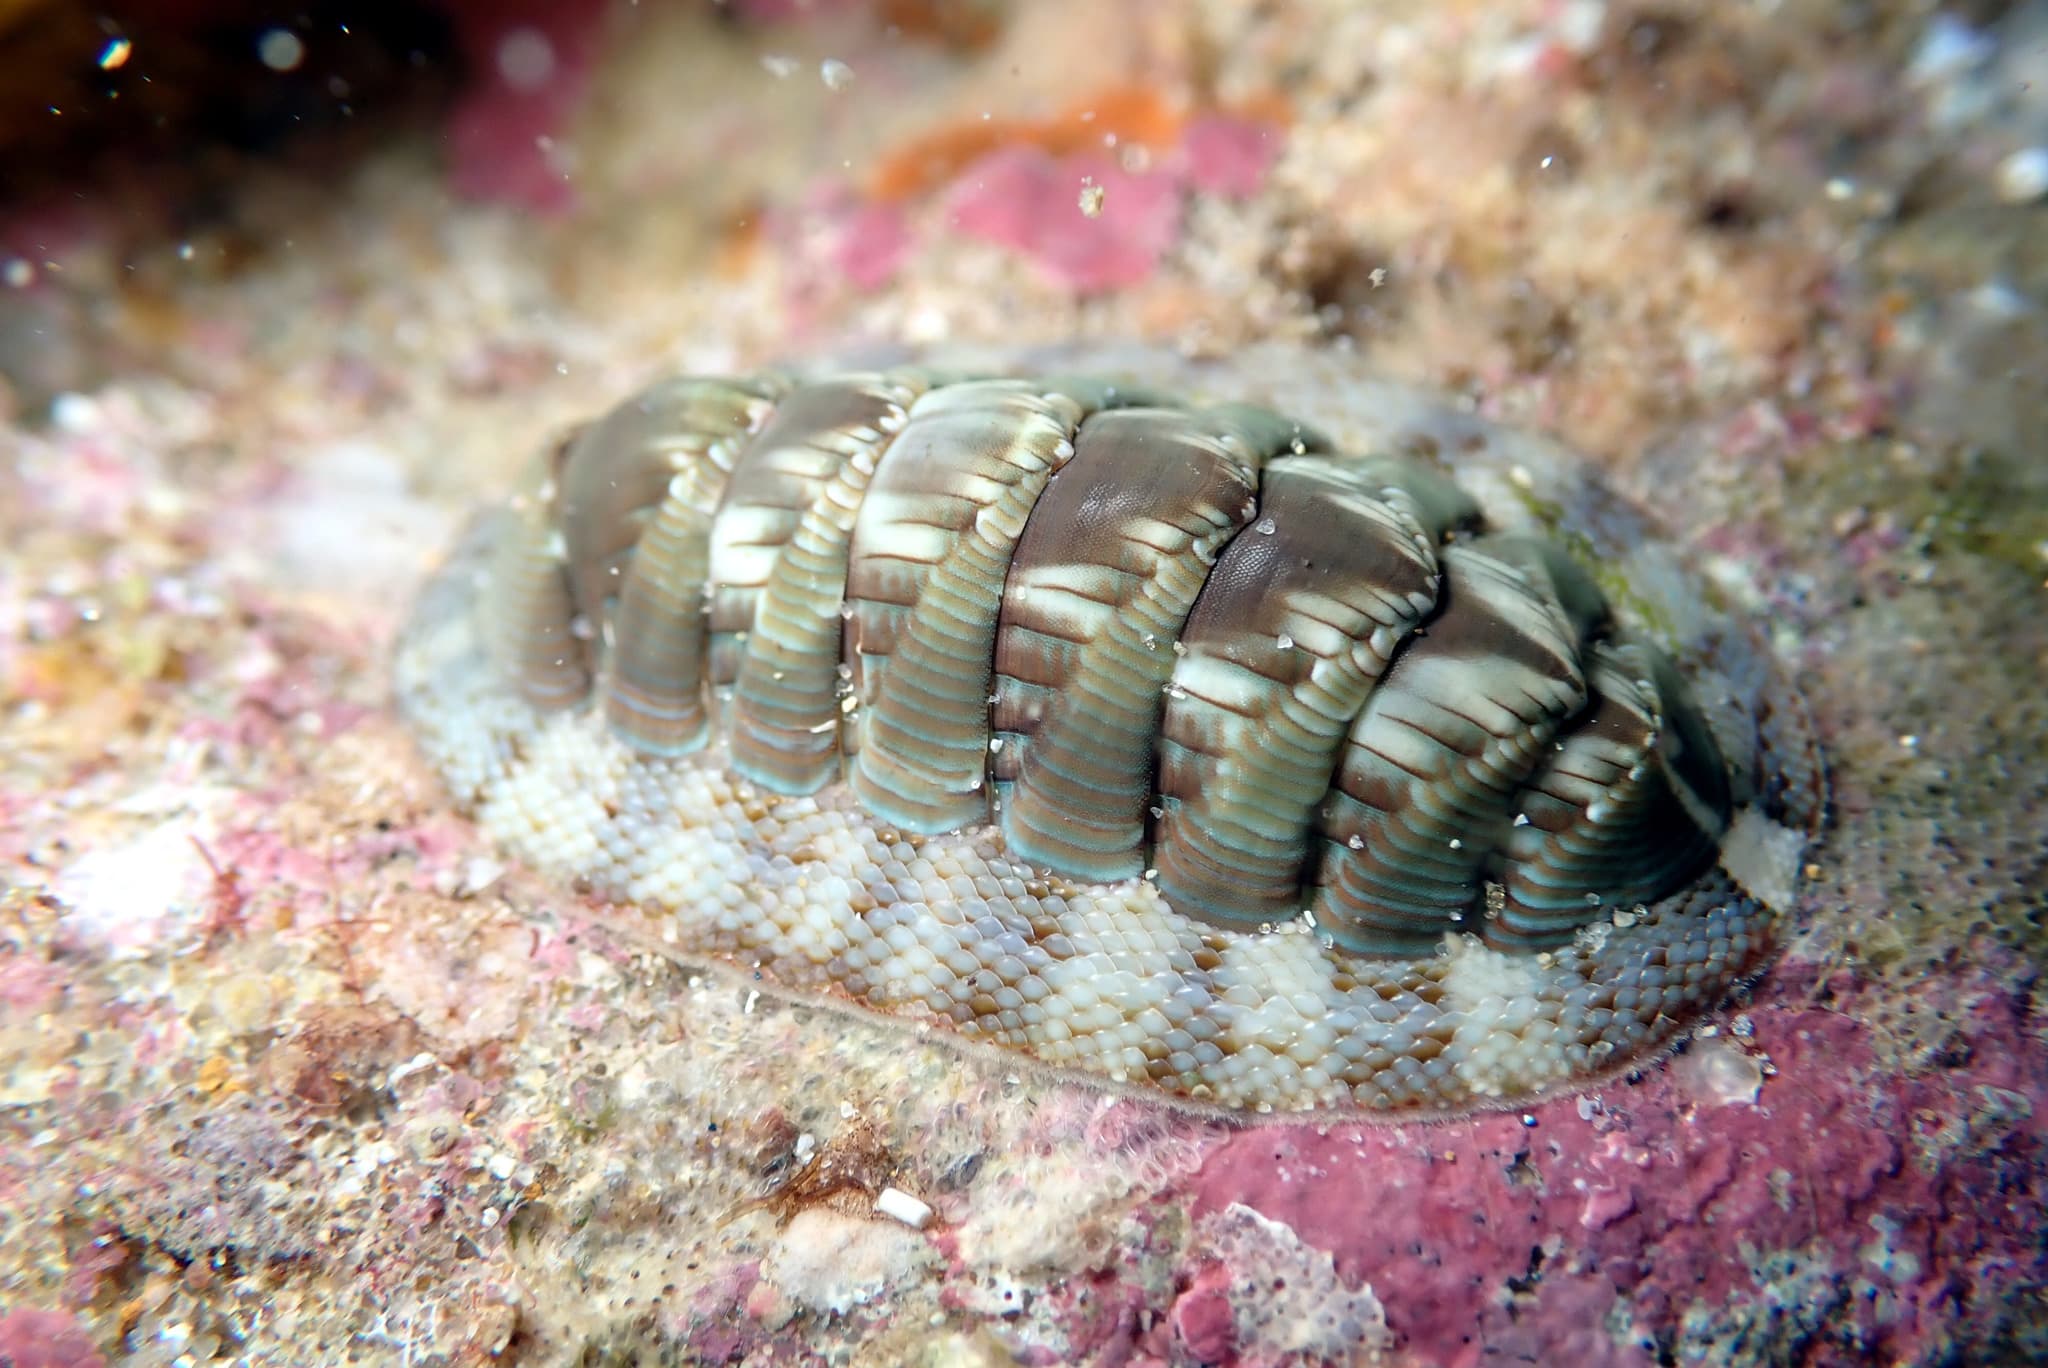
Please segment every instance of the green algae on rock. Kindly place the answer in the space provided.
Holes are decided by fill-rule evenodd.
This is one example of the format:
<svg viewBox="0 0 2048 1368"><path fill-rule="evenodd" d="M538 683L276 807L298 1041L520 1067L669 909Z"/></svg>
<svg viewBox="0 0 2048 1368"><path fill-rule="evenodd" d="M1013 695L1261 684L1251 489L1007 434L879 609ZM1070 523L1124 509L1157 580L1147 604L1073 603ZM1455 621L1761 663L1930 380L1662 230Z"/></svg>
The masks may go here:
<svg viewBox="0 0 2048 1368"><path fill-rule="evenodd" d="M926 368L659 383L555 448L509 504L478 519L424 595L398 651L398 693L423 749L488 832L540 868L636 909L676 952L738 962L786 989L953 1028L1064 1071L1232 1109L1442 1113L1520 1101L1595 1081L1666 1043L1765 961L1821 809L1819 766L1799 703L1755 644L1636 512L1603 493L1571 454L1316 357L1270 351L1219 372L1140 352L1014 379Z"/></svg>

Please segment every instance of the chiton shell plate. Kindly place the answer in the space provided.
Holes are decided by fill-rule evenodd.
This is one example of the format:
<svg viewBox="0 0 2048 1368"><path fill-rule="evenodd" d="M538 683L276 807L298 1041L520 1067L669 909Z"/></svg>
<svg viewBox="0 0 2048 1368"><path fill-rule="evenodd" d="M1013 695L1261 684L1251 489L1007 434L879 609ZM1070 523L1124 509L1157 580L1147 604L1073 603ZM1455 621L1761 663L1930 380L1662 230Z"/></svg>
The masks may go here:
<svg viewBox="0 0 2048 1368"><path fill-rule="evenodd" d="M549 448L510 500L478 517L423 593L397 650L397 694L425 754L490 836L542 870L594 891L679 954L736 963L789 991L956 1031L1086 1078L1235 1110L1449 1113L1587 1085L1666 1045L1766 961L1822 813L1821 765L1796 692L1707 579L1568 450L1354 370L1345 358L1272 347L1209 366L1135 348L1000 367L978 357L827 372L663 381Z"/></svg>

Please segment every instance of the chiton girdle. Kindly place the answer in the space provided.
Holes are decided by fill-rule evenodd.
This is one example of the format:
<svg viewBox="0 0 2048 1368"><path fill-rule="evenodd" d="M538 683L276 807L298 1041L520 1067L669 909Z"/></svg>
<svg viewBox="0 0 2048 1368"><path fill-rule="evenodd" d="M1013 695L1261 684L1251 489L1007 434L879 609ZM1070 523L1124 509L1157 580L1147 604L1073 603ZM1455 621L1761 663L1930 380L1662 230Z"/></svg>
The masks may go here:
<svg viewBox="0 0 2048 1368"><path fill-rule="evenodd" d="M1773 741L1789 714L1752 683L1739 706L1693 700L1695 655L1610 605L1594 574L1556 539L1495 526L1455 477L1424 456L1351 445L1265 407L1181 402L1165 390L1091 377L975 378L926 367L813 378L682 379L658 385L562 442L511 508L469 539L469 628L496 679L486 691L527 711L500 735L598 715L577 734L637 775L714 772L773 801L815 802L915 850L966 842L979 906L990 937L1069 945L1072 899L1039 897L1047 875L1085 900L1144 902L1187 923L1182 939L1227 959L1259 937L1302 931L1318 945L1326 1005L1361 984L1429 999L1463 946L1484 948L1497 977L1601 960L1618 920L1650 927L1631 973L1702 1008L1759 959L1772 913L1716 864L1732 821L1810 826L1812 799L1790 813L1781 795L1814 787L1809 741ZM827 955L792 986L839 988L884 1011L930 1011L1042 1058L1242 1106L1443 1107L1534 1092L1669 1034L1654 1021L1606 1035L1637 1003L1584 968L1556 1067L1473 1068L1449 1084L1425 1067L1440 1055L1472 1056L1419 1016L1341 1068L1295 1059L1306 1081L1233 1083L1217 1039L1163 1011L1110 1060L1062 1057L1059 996L964 950L956 978L926 985L913 935L896 951ZM883 880L826 914L832 944L860 942L904 888ZM1169 972L1214 979L1181 996L1226 1003L1222 972L1193 962ZM1405 1059L1423 1068L1416 1080L1359 1084ZM1507 1032L1527 1010L1507 995Z"/></svg>

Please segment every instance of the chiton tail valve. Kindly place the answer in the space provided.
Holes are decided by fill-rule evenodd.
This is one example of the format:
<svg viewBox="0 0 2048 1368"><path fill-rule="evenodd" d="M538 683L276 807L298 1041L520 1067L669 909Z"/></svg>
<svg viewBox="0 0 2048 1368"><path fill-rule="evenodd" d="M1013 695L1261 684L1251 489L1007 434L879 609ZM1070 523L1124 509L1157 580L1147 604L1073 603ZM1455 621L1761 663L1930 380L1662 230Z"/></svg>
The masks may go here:
<svg viewBox="0 0 2048 1368"><path fill-rule="evenodd" d="M613 899L685 955L741 961L789 990L956 1030L1065 1071L1238 1111L1460 1112L1589 1084L1667 1044L1764 963L1823 807L1819 762L1796 693L1694 569L1566 451L1314 355L1274 350L1219 369L1140 352L1027 374L929 367L662 381L554 446L508 503L478 518L423 595L398 649L400 701L427 755L488 833L531 862Z"/></svg>

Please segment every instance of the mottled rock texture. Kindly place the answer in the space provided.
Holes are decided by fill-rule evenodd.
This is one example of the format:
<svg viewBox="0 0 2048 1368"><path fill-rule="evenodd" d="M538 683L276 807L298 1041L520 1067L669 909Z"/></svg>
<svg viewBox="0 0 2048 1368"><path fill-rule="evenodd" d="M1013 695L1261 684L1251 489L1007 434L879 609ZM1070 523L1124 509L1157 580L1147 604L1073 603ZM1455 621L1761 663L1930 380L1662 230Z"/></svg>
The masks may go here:
<svg viewBox="0 0 2048 1368"><path fill-rule="evenodd" d="M1488 1363L1506 1355L1602 1364L2028 1361L2043 1352L2043 1036L2037 990L2047 849L2040 205L2001 200L1996 170L2038 140L2037 8L1901 11L1868 26L1836 5L989 6L989 25L946 27L919 6L606 12L586 49L551 30L516 37L511 69L532 80L537 36L582 98L549 104L545 166L574 187L551 219L451 164L435 135L383 144L345 176L268 166L210 206L172 202L164 237L95 223L148 182L84 185L56 230L12 221L0 235L0 1346L22 1361ZM1583 1096L1441 1126L1273 1125L1241 1130L1047 1080L702 971L627 939L596 904L504 860L420 765L389 707L389 651L403 606L477 498L569 422L666 371L728 372L870 347L1140 339L1219 356L1258 339L1342 348L1405 380L1586 451L1763 629L1815 705L1834 797L1792 936L1775 968L1675 1056ZM1041 206L1083 219L1085 154L1113 151L1145 233L1097 276L1048 242L955 223L976 192L1075 181ZM1209 117L1275 129L1272 157L1190 171ZM934 1208L921 1230L874 1216L893 1185Z"/></svg>

